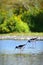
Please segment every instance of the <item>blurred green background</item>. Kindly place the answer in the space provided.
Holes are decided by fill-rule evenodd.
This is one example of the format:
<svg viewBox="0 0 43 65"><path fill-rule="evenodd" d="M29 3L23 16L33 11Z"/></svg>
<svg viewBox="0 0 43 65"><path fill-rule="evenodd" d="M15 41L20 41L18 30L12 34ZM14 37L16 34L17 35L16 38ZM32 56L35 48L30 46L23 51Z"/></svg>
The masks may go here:
<svg viewBox="0 0 43 65"><path fill-rule="evenodd" d="M17 32L21 32L19 33L23 32L25 33L32 32L43 32L43 0L25 0L27 1L23 0L0 0L0 34L6 33Z"/></svg>

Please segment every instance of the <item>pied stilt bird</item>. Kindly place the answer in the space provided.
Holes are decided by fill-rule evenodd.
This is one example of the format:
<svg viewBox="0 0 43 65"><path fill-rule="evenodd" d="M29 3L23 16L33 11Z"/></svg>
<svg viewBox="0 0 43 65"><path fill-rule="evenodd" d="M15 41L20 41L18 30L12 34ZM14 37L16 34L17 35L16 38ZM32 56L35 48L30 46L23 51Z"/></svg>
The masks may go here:
<svg viewBox="0 0 43 65"><path fill-rule="evenodd" d="M37 37L33 38L31 38L31 39L27 41L29 42L36 41L37 39Z"/></svg>
<svg viewBox="0 0 43 65"><path fill-rule="evenodd" d="M26 45L27 44L23 44L23 45L16 46L15 48L20 49Z"/></svg>

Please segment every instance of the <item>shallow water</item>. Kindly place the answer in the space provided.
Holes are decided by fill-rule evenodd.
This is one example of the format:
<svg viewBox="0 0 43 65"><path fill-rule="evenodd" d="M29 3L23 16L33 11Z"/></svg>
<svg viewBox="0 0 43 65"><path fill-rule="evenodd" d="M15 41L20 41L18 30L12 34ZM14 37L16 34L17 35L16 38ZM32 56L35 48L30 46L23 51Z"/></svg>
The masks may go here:
<svg viewBox="0 0 43 65"><path fill-rule="evenodd" d="M29 40L0 40L0 65L43 65L43 41L38 41L29 43L26 42ZM15 49L15 47L22 44L26 44L27 43L27 44L23 50L22 51L19 49ZM34 45L34 48L30 48L28 47L33 47ZM21 53L21 54L18 53L22 52ZM23 54L22 55L22 53L23 53Z"/></svg>
<svg viewBox="0 0 43 65"><path fill-rule="evenodd" d="M34 55L24 54L0 54L0 65L43 65L43 54L38 55Z"/></svg>
<svg viewBox="0 0 43 65"><path fill-rule="evenodd" d="M0 53L7 53L7 54L11 54L11 53L20 53L20 49L15 49L15 47L20 45L26 44L26 46L23 49L22 53L38 53L38 52L43 52L43 41L34 41L34 42L30 42L30 43L29 42L27 43L28 40L0 40ZM27 43L27 44L26 43Z"/></svg>

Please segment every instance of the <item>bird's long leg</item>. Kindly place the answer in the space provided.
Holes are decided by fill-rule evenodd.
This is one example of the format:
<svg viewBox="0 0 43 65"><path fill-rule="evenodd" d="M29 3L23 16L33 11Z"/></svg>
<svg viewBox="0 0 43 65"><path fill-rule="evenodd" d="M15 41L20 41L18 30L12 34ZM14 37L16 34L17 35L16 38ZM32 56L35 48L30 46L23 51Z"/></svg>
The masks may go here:
<svg viewBox="0 0 43 65"><path fill-rule="evenodd" d="M25 47L25 46L20 50L23 51Z"/></svg>
<svg viewBox="0 0 43 65"><path fill-rule="evenodd" d="M20 57L22 53L22 48L20 48Z"/></svg>
<svg viewBox="0 0 43 65"><path fill-rule="evenodd" d="M32 40L29 44L29 47L28 48L34 49L34 44Z"/></svg>
<svg viewBox="0 0 43 65"><path fill-rule="evenodd" d="M36 47L36 40L35 42L35 49Z"/></svg>
<svg viewBox="0 0 43 65"><path fill-rule="evenodd" d="M33 50L36 46L36 40L34 40L32 44Z"/></svg>

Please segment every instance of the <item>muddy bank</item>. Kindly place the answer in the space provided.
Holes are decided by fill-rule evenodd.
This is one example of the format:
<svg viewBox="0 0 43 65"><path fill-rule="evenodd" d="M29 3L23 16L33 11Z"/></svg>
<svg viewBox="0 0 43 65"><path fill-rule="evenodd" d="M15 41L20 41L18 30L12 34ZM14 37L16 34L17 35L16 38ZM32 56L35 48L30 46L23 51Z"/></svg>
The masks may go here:
<svg viewBox="0 0 43 65"><path fill-rule="evenodd" d="M0 36L0 40L3 39L1 40L6 39L14 39L14 40L18 39L23 40L28 39L26 40L33 38L35 38L36 36ZM37 39L38 40L43 40L43 37L37 37Z"/></svg>

